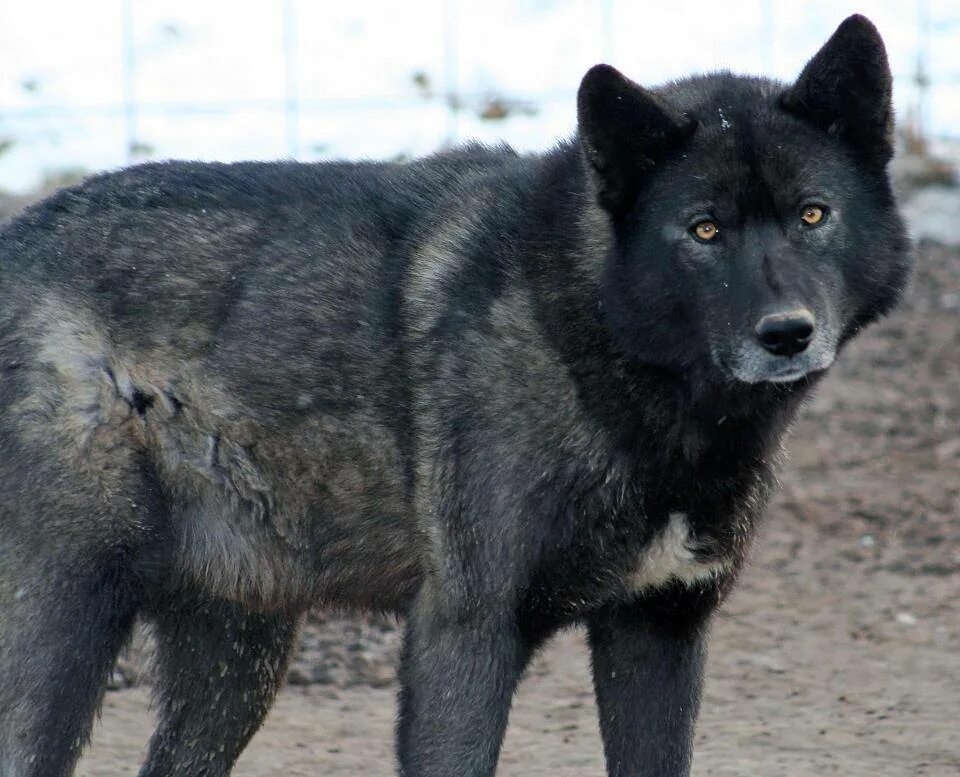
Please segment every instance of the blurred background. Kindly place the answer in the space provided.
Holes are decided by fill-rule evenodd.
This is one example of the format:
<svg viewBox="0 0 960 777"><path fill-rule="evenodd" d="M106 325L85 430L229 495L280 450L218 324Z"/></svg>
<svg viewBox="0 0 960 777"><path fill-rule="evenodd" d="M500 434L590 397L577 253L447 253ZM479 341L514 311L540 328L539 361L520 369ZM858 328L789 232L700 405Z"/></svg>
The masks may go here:
<svg viewBox="0 0 960 777"><path fill-rule="evenodd" d="M634 0L366 0L351 3L334 0L164 0L86 0L80 4L58 0L3 0L0 38L0 190L16 194L92 171L158 158L249 159L407 158L472 138L509 143L522 150L542 149L575 129L574 98L579 79L591 64L607 60L647 86L697 71L724 68L791 79L848 13L863 12L877 24L887 43L896 80L896 100L902 127L913 145L949 158L960 144L960 5L954 0L868 0L864 2L748 0L739 4L677 0L656 4Z"/></svg>

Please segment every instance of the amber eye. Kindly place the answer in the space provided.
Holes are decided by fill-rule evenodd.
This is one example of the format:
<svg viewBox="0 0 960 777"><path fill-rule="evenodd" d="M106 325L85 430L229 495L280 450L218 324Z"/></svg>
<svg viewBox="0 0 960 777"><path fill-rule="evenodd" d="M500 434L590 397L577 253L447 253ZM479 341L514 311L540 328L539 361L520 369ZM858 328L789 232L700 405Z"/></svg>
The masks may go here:
<svg viewBox="0 0 960 777"><path fill-rule="evenodd" d="M712 221L706 220L695 224L692 231L695 236L699 239L705 241L713 240L718 235L718 227L716 223Z"/></svg>
<svg viewBox="0 0 960 777"><path fill-rule="evenodd" d="M825 218L825 211L821 206L809 204L803 207L801 215L801 218L804 223L811 226L819 223Z"/></svg>

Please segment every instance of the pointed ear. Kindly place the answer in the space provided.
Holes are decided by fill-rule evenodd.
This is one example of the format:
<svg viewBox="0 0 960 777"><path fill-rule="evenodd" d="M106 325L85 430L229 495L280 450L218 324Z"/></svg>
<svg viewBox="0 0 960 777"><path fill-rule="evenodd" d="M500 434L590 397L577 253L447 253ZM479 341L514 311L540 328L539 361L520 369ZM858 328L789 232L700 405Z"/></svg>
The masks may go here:
<svg viewBox="0 0 960 777"><path fill-rule="evenodd" d="M612 66L600 64L590 69L583 78L578 93L578 131L585 158L594 180L600 205L616 217L624 215L634 202L643 172L652 167L668 152L682 144L696 128L696 122L624 76Z"/></svg>
<svg viewBox="0 0 960 777"><path fill-rule="evenodd" d="M846 19L822 48L805 67L797 81L783 96L781 103L785 110L843 138L872 163L884 166L893 155L892 78L883 41L874 25L863 16L853 15Z"/></svg>

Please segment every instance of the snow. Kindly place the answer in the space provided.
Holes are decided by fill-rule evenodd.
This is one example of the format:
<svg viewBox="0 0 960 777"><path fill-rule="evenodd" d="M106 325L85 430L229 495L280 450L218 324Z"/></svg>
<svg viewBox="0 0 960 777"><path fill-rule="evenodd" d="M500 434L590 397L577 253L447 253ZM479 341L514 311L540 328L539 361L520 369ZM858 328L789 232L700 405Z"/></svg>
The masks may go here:
<svg viewBox="0 0 960 777"><path fill-rule="evenodd" d="M927 239L949 246L960 247L960 230L958 230L958 216L960 216L960 189L955 187L931 186L913 192L902 200L901 208L912 238L916 240Z"/></svg>
<svg viewBox="0 0 960 777"><path fill-rule="evenodd" d="M127 0L128 18L119 1L5 0L0 31L0 138L14 142L0 158L0 189L23 190L34 186L46 172L66 168L103 169L145 158L183 157L204 159L386 157L418 155L466 138L508 142L522 150L543 149L574 130L574 94L581 75L594 63L607 60L641 83L654 84L693 72L724 68L791 79L848 13L863 12L876 22L888 45L901 115L917 101L912 80L920 31L917 1L839 1L711 3L694 0L675 0L652 15L650 4L629 0L365 0L249 0L242 2L179 0ZM935 84L923 115L932 134L960 135L960 11L951 0L929 0L930 33L927 65ZM507 117L494 121L479 116L495 97L507 110ZM446 97L457 93L463 110L449 111ZM124 50L124 22L134 45Z"/></svg>

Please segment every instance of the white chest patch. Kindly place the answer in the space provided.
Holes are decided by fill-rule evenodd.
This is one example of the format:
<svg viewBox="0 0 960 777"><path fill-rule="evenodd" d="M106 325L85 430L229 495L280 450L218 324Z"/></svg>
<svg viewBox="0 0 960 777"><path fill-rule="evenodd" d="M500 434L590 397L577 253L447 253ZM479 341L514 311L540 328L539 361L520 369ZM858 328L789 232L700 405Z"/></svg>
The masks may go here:
<svg viewBox="0 0 960 777"><path fill-rule="evenodd" d="M638 592L662 587L669 584L678 582L688 585L718 576L729 567L729 562L722 560L701 561L696 558L697 547L691 536L686 513L670 513L667 526L642 550L635 568L628 580L629 587Z"/></svg>

